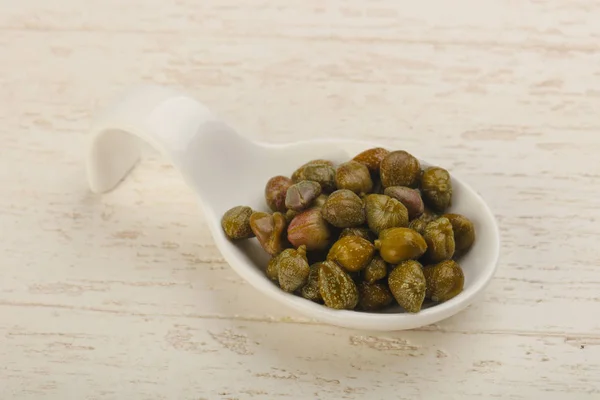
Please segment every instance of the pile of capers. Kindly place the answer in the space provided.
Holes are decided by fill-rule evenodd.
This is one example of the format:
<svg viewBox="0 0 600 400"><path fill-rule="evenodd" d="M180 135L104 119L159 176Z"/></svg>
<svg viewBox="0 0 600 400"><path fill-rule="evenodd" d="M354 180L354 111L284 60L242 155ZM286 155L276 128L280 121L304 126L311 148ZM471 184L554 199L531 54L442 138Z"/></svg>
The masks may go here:
<svg viewBox="0 0 600 400"><path fill-rule="evenodd" d="M449 171L439 167L422 168L418 159L404 150L392 151L378 147L361 152L352 159L337 166L329 160L313 160L301 166L290 177L278 175L268 180L264 191L266 203L272 212L256 211L247 206L237 206L227 211L222 218L222 227L229 240L257 239L261 246L271 257L264 269L265 274L283 290L334 309L379 311L398 304L408 313L418 313L427 301L434 304L449 300L463 291L464 275L459 261L472 247L475 240L474 224L465 216L447 212L452 204L453 189Z"/></svg>

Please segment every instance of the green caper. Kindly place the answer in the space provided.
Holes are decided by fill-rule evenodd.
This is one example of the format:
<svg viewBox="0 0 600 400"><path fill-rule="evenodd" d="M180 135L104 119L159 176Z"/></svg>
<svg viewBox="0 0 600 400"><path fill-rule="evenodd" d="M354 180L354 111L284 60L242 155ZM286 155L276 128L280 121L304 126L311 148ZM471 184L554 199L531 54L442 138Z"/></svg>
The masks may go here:
<svg viewBox="0 0 600 400"><path fill-rule="evenodd" d="M371 194L365 197L365 207L367 224L371 230L377 234L386 229L397 227L408 227L408 212L405 206L399 201L386 195L376 194Z"/></svg>
<svg viewBox="0 0 600 400"><path fill-rule="evenodd" d="M427 245L423 237L417 232L408 228L398 227L400 228L392 228L382 231L379 236L379 239L374 242L375 246L379 251L381 257L387 262L393 264L397 264L405 260L416 259L422 256L427 249Z"/></svg>
<svg viewBox="0 0 600 400"><path fill-rule="evenodd" d="M321 194L314 200L311 206L311 208L322 208L325 204L329 196L325 194Z"/></svg>
<svg viewBox="0 0 600 400"><path fill-rule="evenodd" d="M427 224L423 236L427 245L427 250L424 257L430 262L435 263L453 258L455 247L454 233L449 218L441 217Z"/></svg>
<svg viewBox="0 0 600 400"><path fill-rule="evenodd" d="M285 218L287 223L289 224L294 218L296 216L300 213L299 212L289 209L288 209L285 214Z"/></svg>
<svg viewBox="0 0 600 400"><path fill-rule="evenodd" d="M468 252L472 246L475 240L475 231L473 223L466 217L462 215L453 213L444 214L443 217L447 218L451 223L454 235L455 247L455 252L454 257L457 258Z"/></svg>
<svg viewBox="0 0 600 400"><path fill-rule="evenodd" d="M296 215L290 223L287 230L287 238L294 247L305 245L308 251L323 250L327 248L330 244L330 240L332 235L331 230L321 214L321 210L317 208L313 208Z"/></svg>
<svg viewBox="0 0 600 400"><path fill-rule="evenodd" d="M376 147L364 151L355 156L353 160L361 163L365 165L371 172L375 173L379 172L381 162L390 152L385 149L380 147Z"/></svg>
<svg viewBox="0 0 600 400"><path fill-rule="evenodd" d="M272 215L264 212L253 212L249 219L251 230L257 238L262 248L269 254L273 256L278 254L283 250L286 245L286 240L284 236L285 230L287 223L285 217L282 213L278 212L273 213Z"/></svg>
<svg viewBox="0 0 600 400"><path fill-rule="evenodd" d="M266 202L270 209L273 211L285 212L286 210L285 201L288 188L292 185L292 181L290 178L283 176L276 176L268 180L265 189L265 196Z"/></svg>
<svg viewBox="0 0 600 400"><path fill-rule="evenodd" d="M293 292L305 285L308 280L310 269L306 256L306 250L305 246L301 246L297 249L285 249L277 258L278 281L281 288L287 292Z"/></svg>
<svg viewBox="0 0 600 400"><path fill-rule="evenodd" d="M447 260L434 265L425 267L423 272L426 279L427 288L426 293L426 297L436 302L443 302L452 298L461 293L464 287L464 274L459 264L452 260Z"/></svg>
<svg viewBox="0 0 600 400"><path fill-rule="evenodd" d="M322 191L328 193L336 189L335 182L335 178L336 170L330 164L324 163L312 163L305 166L294 176L294 182L298 182L304 180L317 182L321 185Z"/></svg>
<svg viewBox="0 0 600 400"><path fill-rule="evenodd" d="M301 296L309 300L316 302L321 302L322 299L319 288L319 279L318 281L319 274L319 270L323 262L319 262L311 265L307 283L301 288L300 292Z"/></svg>
<svg viewBox="0 0 600 400"><path fill-rule="evenodd" d="M420 161L416 158L404 150L390 152L381 162L380 167L380 176L384 187L398 186L417 187L421 173Z"/></svg>
<svg viewBox="0 0 600 400"><path fill-rule="evenodd" d="M365 216L363 203L359 196L347 189L341 189L334 192L330 195L322 208L322 215L327 222L336 227L340 228L344 228L362 225L365 221Z"/></svg>
<svg viewBox="0 0 600 400"><path fill-rule="evenodd" d="M319 268L319 275L318 280L320 293L325 305L330 308L337 309L355 309L359 298L357 286L353 280L339 265L332 261L324 261Z"/></svg>
<svg viewBox="0 0 600 400"><path fill-rule="evenodd" d="M374 256L364 269L363 274L364 280L369 283L373 283L386 277L387 273L387 265L385 261L379 256Z"/></svg>
<svg viewBox="0 0 600 400"><path fill-rule="evenodd" d="M343 229L339 236L339 240L340 239L346 236L358 236L371 242L375 240L373 233L367 228L357 227L353 227L351 228L347 228Z"/></svg>
<svg viewBox="0 0 600 400"><path fill-rule="evenodd" d="M226 211L222 217L221 222L222 229L227 237L232 240L246 239L255 236L250 225L250 217L253 212L252 208L245 206L236 206Z"/></svg>
<svg viewBox="0 0 600 400"><path fill-rule="evenodd" d="M304 173L304 169L309 166L314 165L320 165L324 164L329 166L334 167L334 163L329 160L321 159L316 159L308 162L299 167L296 171L294 171L291 177L293 182L298 182L301 180L303 180L302 177Z"/></svg>
<svg viewBox="0 0 600 400"><path fill-rule="evenodd" d="M267 266L266 270L266 274L269 279L278 283L279 278L278 261L278 257L281 253L271 258Z"/></svg>
<svg viewBox="0 0 600 400"><path fill-rule="evenodd" d="M417 218L413 220L409 223L409 228L414 230L421 234L423 234L428 223L438 218L438 215L434 213L427 209Z"/></svg>
<svg viewBox="0 0 600 400"><path fill-rule="evenodd" d="M420 194L418 190L406 187L398 186L393 186L385 189L384 194L393 198L399 201L407 208L409 220L412 220L420 216L424 211L424 205Z"/></svg>
<svg viewBox="0 0 600 400"><path fill-rule="evenodd" d="M296 211L301 211L309 207L313 202L321 193L321 187L317 182L309 181L301 181L294 184L289 187L286 193L285 206L289 209Z"/></svg>
<svg viewBox="0 0 600 400"><path fill-rule="evenodd" d="M432 208L434 211L442 213L449 207L452 205L452 201L453 189L450 175L447 170L439 167L430 167L425 170L421 179L421 187L422 197L426 205Z"/></svg>
<svg viewBox="0 0 600 400"><path fill-rule="evenodd" d="M388 287L384 284L378 283L371 283L363 282L358 285L359 299L359 305L362 310L369 311L374 311L382 309L388 306L393 302L394 298Z"/></svg>
<svg viewBox="0 0 600 400"><path fill-rule="evenodd" d="M426 280L422 270L422 265L418 262L413 260L409 260L400 263L393 269L388 278L388 284L392 294L400 306L410 313L416 313L420 311L426 294Z"/></svg>
<svg viewBox="0 0 600 400"><path fill-rule="evenodd" d="M350 272L355 272L364 269L373 257L375 250L374 244L358 236L346 236L335 242L329 251L327 256L327 260L334 261L346 270Z"/></svg>
<svg viewBox="0 0 600 400"><path fill-rule="evenodd" d="M336 176L335 178L337 189L347 189L352 191L358 195L372 192L373 184L368 168L364 165L355 161L349 161L342 164L340 164L336 171Z"/></svg>

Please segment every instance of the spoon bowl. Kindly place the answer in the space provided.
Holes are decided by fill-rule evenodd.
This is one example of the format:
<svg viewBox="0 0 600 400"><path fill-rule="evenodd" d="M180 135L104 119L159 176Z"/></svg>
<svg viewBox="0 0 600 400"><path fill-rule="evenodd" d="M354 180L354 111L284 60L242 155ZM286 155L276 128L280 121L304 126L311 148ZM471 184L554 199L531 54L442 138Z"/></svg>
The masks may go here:
<svg viewBox="0 0 600 400"><path fill-rule="evenodd" d="M93 125L87 165L88 179L91 190L97 193L109 191L119 184L139 159L140 140L148 142L165 156L181 174L185 182L196 194L216 245L229 265L244 279L256 289L282 304L318 321L348 328L384 331L411 329L431 324L452 316L467 307L481 294L495 273L499 254L499 233L495 218L483 199L461 179L451 173L454 192L452 207L447 211L466 215L474 224L477 237L474 246L460 261L465 275L464 291L446 303L427 305L417 314L406 313L399 307L379 312L368 312L331 309L282 290L266 277L264 273L269 257L255 239L232 242L225 236L220 223L222 215L229 209L238 205L247 205L255 210L268 211L264 198L264 188L267 181L275 175L290 176L295 169L311 159L328 159L338 164L352 159L356 154L373 147L386 147L381 144L349 140L323 139L282 144L274 144L255 142L243 137L196 100L185 94L164 87L144 86L126 93L101 114ZM425 160L420 160L424 167L432 165Z"/></svg>

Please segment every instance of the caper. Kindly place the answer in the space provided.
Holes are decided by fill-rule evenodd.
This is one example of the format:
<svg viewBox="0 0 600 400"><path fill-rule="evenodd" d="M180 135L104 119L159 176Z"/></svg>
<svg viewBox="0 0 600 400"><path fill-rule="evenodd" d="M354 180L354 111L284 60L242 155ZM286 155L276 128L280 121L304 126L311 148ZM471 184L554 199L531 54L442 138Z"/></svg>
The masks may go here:
<svg viewBox="0 0 600 400"><path fill-rule="evenodd" d="M423 271L426 279L427 288L426 297L436 302L443 302L452 298L461 293L464 287L464 274L459 264L452 260L447 260L434 265L425 267Z"/></svg>
<svg viewBox="0 0 600 400"><path fill-rule="evenodd" d="M365 165L370 171L375 173L379 171L381 162L390 152L385 149L380 147L376 147L364 151L355 156L353 160L361 163Z"/></svg>
<svg viewBox="0 0 600 400"><path fill-rule="evenodd" d="M375 250L375 248L372 243L358 236L346 236L335 242L329 251L326 259L336 262L347 271L354 272L361 270L366 267L373 257Z"/></svg>
<svg viewBox="0 0 600 400"><path fill-rule="evenodd" d="M325 194L321 194L314 200L311 206L311 208L322 208L325 204L329 196Z"/></svg>
<svg viewBox="0 0 600 400"><path fill-rule="evenodd" d="M426 259L430 262L435 263L453 258L455 250L455 244L453 228L448 218L442 217L427 224L423 236L427 245L427 250L425 254Z"/></svg>
<svg viewBox="0 0 600 400"><path fill-rule="evenodd" d="M316 302L321 302L322 300L321 294L319 288L319 270L322 264L323 263L319 262L311 265L307 283L301 288L300 293L303 297L309 300Z"/></svg>
<svg viewBox="0 0 600 400"><path fill-rule="evenodd" d="M330 164L324 163L312 163L305 166L294 176L294 182L298 182L304 180L316 182L320 184L323 192L331 192L336 189L335 178L336 170Z"/></svg>
<svg viewBox="0 0 600 400"><path fill-rule="evenodd" d="M294 184L289 187L286 194L285 205L287 208L296 211L301 211L309 207L312 203L321 193L321 187L317 182L309 181L301 181Z"/></svg>
<svg viewBox="0 0 600 400"><path fill-rule="evenodd" d="M462 215L453 213L445 214L442 216L446 218L451 222L454 235L455 249L454 257L456 258L461 256L470 250L475 240L475 231L473 223L466 217Z"/></svg>
<svg viewBox="0 0 600 400"><path fill-rule="evenodd" d="M308 280L310 269L306 256L306 250L305 246L301 246L297 249L286 249L278 256L276 261L278 273L278 279L280 287L287 292L293 292L306 284Z"/></svg>
<svg viewBox="0 0 600 400"><path fill-rule="evenodd" d="M221 225L224 232L227 237L232 240L246 239L255 236L250 226L250 217L253 212L252 208L245 206L236 206L226 211L221 220Z"/></svg>
<svg viewBox="0 0 600 400"><path fill-rule="evenodd" d="M321 210L323 218L332 225L339 228L344 228L356 226L363 224L365 221L365 216L363 203L359 196L347 189L343 189L333 192L328 198Z"/></svg>
<svg viewBox="0 0 600 400"><path fill-rule="evenodd" d="M252 231L257 238L262 248L269 254L273 256L279 254L285 246L286 242L284 233L287 224L285 217L282 213L278 212L273 213L272 215L264 212L253 212L249 219Z"/></svg>
<svg viewBox="0 0 600 400"><path fill-rule="evenodd" d="M374 256L370 262L368 263L363 272L364 280L369 283L373 283L386 277L387 273L387 265L385 261L379 256Z"/></svg>
<svg viewBox="0 0 600 400"><path fill-rule="evenodd" d="M427 209L425 209L424 213L417 218L413 220L409 223L409 228L414 230L421 234L423 234L428 223L438 218L438 215L434 213Z"/></svg>
<svg viewBox="0 0 600 400"><path fill-rule="evenodd" d="M304 173L304 169L309 166L314 165L319 165L324 164L332 167L335 165L330 160L320 159L316 159L308 162L299 167L296 171L294 171L291 177L294 183L304 179L301 179Z"/></svg>
<svg viewBox="0 0 600 400"><path fill-rule="evenodd" d="M279 253L279 254L271 258L268 264L266 269L266 273L267 277L273 281L278 282L279 276L278 256L282 253Z"/></svg>
<svg viewBox="0 0 600 400"><path fill-rule="evenodd" d="M421 197L419 191L411 188L399 186L393 186L385 189L384 194L398 200L407 208L409 220L412 220L420 216L424 211L424 205Z"/></svg>
<svg viewBox="0 0 600 400"><path fill-rule="evenodd" d="M330 308L337 309L354 309L358 302L359 297L357 287L353 280L339 265L332 261L324 261L319 268L319 287L320 293L325 305Z"/></svg>
<svg viewBox="0 0 600 400"><path fill-rule="evenodd" d="M265 194L266 202L269 207L272 211L286 212L286 207L285 203L286 195L288 188L292 185L292 181L290 178L283 176L276 176L268 180L265 189Z"/></svg>
<svg viewBox="0 0 600 400"><path fill-rule="evenodd" d="M380 176L384 187L398 186L417 187L421 173L420 161L416 158L404 150L390 152L381 162L380 167Z"/></svg>
<svg viewBox="0 0 600 400"><path fill-rule="evenodd" d="M362 310L369 311L374 311L382 309L388 306L393 302L394 298L388 287L384 284L378 283L371 283L363 282L358 285L359 299L359 305Z"/></svg>
<svg viewBox="0 0 600 400"><path fill-rule="evenodd" d="M287 223L289 224L293 219L293 218L299 214L299 212L289 209L288 209L285 214L285 218Z"/></svg>
<svg viewBox="0 0 600 400"><path fill-rule="evenodd" d="M417 232L408 228L398 227L400 228L392 228L382 231L379 236L379 239L374 242L375 246L379 251L381 257L387 262L393 264L397 264L405 260L416 259L422 256L427 249L427 245L423 237Z"/></svg>
<svg viewBox="0 0 600 400"><path fill-rule="evenodd" d="M416 313L420 311L426 294L426 280L422 270L422 266L419 262L412 260L408 260L397 265L390 274L388 278L388 284L392 294L400 306L410 313Z"/></svg>
<svg viewBox="0 0 600 400"><path fill-rule="evenodd" d="M375 238L371 231L367 228L355 227L351 228L347 228L343 229L339 236L339 240L340 239L346 236L358 236L370 241L371 242L373 242Z"/></svg>
<svg viewBox="0 0 600 400"><path fill-rule="evenodd" d="M439 167L429 167L424 172L421 181L421 187L422 197L426 205L432 208L434 211L442 213L449 207L452 205L452 201L453 189L450 175L447 170Z"/></svg>
<svg viewBox="0 0 600 400"><path fill-rule="evenodd" d="M317 208L312 208L301 213L295 216L290 223L287 230L287 237L290 243L295 247L305 245L308 251L319 250L324 250L329 246L331 237L331 229L321 215L321 210Z"/></svg>
<svg viewBox="0 0 600 400"><path fill-rule="evenodd" d="M371 194L365 197L365 207L367 224L371 230L377 234L383 230L395 227L408 227L408 212L405 206L400 201L385 195L375 194Z"/></svg>
<svg viewBox="0 0 600 400"><path fill-rule="evenodd" d="M373 183L368 168L364 165L355 161L349 161L342 164L337 168L335 178L337 189L347 189L352 191L357 194L363 194L370 193L373 187Z"/></svg>

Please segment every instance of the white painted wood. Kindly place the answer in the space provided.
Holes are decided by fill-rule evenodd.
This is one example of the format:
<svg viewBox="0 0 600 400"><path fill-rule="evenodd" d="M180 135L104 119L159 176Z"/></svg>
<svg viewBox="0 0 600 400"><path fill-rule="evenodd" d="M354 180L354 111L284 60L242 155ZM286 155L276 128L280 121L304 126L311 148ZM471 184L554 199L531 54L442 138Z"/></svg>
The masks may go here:
<svg viewBox="0 0 600 400"><path fill-rule="evenodd" d="M0 399L186 399L319 398L596 399L600 397L600 165L596 158L600 151L600 3L582 0L518 1L345 1L139 0L123 1L26 0L0 2L0 328ZM92 195L86 187L83 155L88 124L93 113L120 90L139 81L182 86L255 138L280 142L303 136L368 137L437 161L468 179L490 202L500 221L503 242L499 272L480 303L451 319L425 329L394 334L376 334L318 325L277 306L243 283L220 258L191 194L172 169L152 154L135 170L128 184L103 197Z"/></svg>

